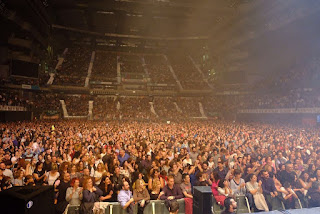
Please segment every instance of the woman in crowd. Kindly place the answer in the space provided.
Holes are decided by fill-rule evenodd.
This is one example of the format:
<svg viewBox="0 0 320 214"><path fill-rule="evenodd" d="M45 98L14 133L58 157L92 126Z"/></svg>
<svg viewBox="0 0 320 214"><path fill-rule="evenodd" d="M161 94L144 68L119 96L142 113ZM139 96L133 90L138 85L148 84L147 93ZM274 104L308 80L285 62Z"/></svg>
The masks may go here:
<svg viewBox="0 0 320 214"><path fill-rule="evenodd" d="M73 178L70 183L71 187L68 188L66 192L66 201L71 205L80 205L83 197L83 192L81 187L79 187L80 181L78 178Z"/></svg>
<svg viewBox="0 0 320 214"><path fill-rule="evenodd" d="M265 199L262 193L263 193L262 186L261 188L262 183L261 181L257 182L257 176L254 174L249 174L248 179L249 180L246 184L246 188L253 196L254 202L257 209L260 210L269 211L269 209Z"/></svg>
<svg viewBox="0 0 320 214"><path fill-rule="evenodd" d="M36 165L36 167L34 171L33 176L35 179L35 184L38 185L44 185L47 180L47 176L44 170L43 169L43 163L39 162Z"/></svg>
<svg viewBox="0 0 320 214"><path fill-rule="evenodd" d="M218 204L222 206L224 206L224 200L227 198L223 195L220 195L218 191L218 187L219 187L218 185L220 181L220 180L219 176L217 172L212 172L210 177L211 177L212 184L211 187L212 192L215 199L217 203Z"/></svg>
<svg viewBox="0 0 320 214"><path fill-rule="evenodd" d="M164 182L162 178L160 177L159 172L158 170L154 170L149 179L148 186L149 191L151 191L150 195L151 199L151 200L155 200L159 199L159 195L161 190L164 186Z"/></svg>
<svg viewBox="0 0 320 214"><path fill-rule="evenodd" d="M143 181L141 180L137 180L135 183L135 187L136 187L133 191L133 197L134 201L138 204L138 214L143 214L144 209L149 202L150 198L150 196L147 189L146 188Z"/></svg>
<svg viewBox="0 0 320 214"><path fill-rule="evenodd" d="M98 185L100 184L104 171L105 172L104 168L104 164L103 163L99 163L96 170L95 170L94 174L95 184Z"/></svg>
<svg viewBox="0 0 320 214"><path fill-rule="evenodd" d="M16 186L24 186L24 172L22 170L18 170L15 174L14 176L13 185Z"/></svg>
<svg viewBox="0 0 320 214"><path fill-rule="evenodd" d="M234 195L245 195L246 191L244 178L243 180L241 177L241 171L237 169L235 170L234 171L234 175L233 179L231 179L230 183L230 187Z"/></svg>
<svg viewBox="0 0 320 214"><path fill-rule="evenodd" d="M48 177L47 181L48 185L54 185L54 182L58 179L60 175L58 171L58 167L57 164L52 164L51 170L47 173L47 179Z"/></svg>
<svg viewBox="0 0 320 214"><path fill-rule="evenodd" d="M230 189L230 184L228 180L226 179L221 179L219 182L218 187L218 191L220 195L222 195L226 197L233 197L233 192L231 188Z"/></svg>
<svg viewBox="0 0 320 214"><path fill-rule="evenodd" d="M116 201L116 199L113 185L111 181L110 176L104 175L102 178L101 182L99 186L99 189L101 189L103 193L101 197L100 195L100 200L104 202L111 202Z"/></svg>

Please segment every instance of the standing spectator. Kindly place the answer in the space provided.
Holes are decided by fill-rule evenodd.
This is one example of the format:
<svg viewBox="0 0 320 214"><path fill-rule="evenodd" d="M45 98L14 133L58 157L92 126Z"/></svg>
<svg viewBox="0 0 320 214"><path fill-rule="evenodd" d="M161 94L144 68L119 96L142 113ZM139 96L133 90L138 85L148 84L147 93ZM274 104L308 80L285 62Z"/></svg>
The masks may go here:
<svg viewBox="0 0 320 214"><path fill-rule="evenodd" d="M102 180L99 186L100 189L102 190L103 194L104 195L100 196L100 200L104 202L112 202L116 201L115 196L114 187L111 181L110 176L104 175L102 178Z"/></svg>
<svg viewBox="0 0 320 214"><path fill-rule="evenodd" d="M225 168L224 165L225 164L221 161L218 162L218 167L213 170L216 172L217 172L220 178L220 179L224 179L226 176L228 172Z"/></svg>
<svg viewBox="0 0 320 214"><path fill-rule="evenodd" d="M157 200L159 199L159 195L161 190L164 186L164 181L162 177L160 177L158 169L155 169L149 179L148 186L148 188L151 192L151 200Z"/></svg>
<svg viewBox="0 0 320 214"><path fill-rule="evenodd" d="M126 181L125 180L122 184L122 188L119 193L118 196L118 201L124 210L126 210L128 214L133 214L134 210L134 199L132 193L131 194L129 183Z"/></svg>

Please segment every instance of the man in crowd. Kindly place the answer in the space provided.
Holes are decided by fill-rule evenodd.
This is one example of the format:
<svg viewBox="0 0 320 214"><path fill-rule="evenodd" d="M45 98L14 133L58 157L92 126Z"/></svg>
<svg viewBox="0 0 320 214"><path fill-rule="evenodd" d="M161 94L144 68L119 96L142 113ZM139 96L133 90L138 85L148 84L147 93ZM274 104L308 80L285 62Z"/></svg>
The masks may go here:
<svg viewBox="0 0 320 214"><path fill-rule="evenodd" d="M129 183L126 181L125 180L122 184L122 188L119 193L118 196L118 201L124 210L126 210L128 214L133 214L134 210L134 201L132 193L131 194Z"/></svg>
<svg viewBox="0 0 320 214"><path fill-rule="evenodd" d="M174 182L174 178L171 174L169 177L168 175L168 182L166 186L165 186L160 194L161 195L160 198L162 200L174 200L183 198L183 194L180 187L175 184Z"/></svg>
<svg viewBox="0 0 320 214"><path fill-rule="evenodd" d="M278 196L278 193L275 186L274 180L269 176L269 172L265 171L267 170L262 170L261 173L262 188L264 197L265 197L267 203L270 211L272 210L272 203L271 203L274 197Z"/></svg>

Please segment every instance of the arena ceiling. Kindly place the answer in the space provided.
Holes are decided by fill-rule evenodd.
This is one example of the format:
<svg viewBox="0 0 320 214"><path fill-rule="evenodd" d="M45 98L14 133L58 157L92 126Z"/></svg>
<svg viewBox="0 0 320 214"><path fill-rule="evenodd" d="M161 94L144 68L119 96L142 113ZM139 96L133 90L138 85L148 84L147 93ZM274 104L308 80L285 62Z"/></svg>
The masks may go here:
<svg viewBox="0 0 320 214"><path fill-rule="evenodd" d="M275 73L289 69L303 56L311 55L318 51L319 35L318 31L320 0L294 0L288 1L276 0L151 0L19 0L2 0L10 10L15 11L24 20L36 26L45 39L50 33L67 40L83 40L90 44L94 43L104 45L119 46L124 45L132 47L181 47L185 44L200 46L207 45L210 53L215 61L215 69L225 72L244 71L253 78L257 76L269 78L271 70Z"/></svg>

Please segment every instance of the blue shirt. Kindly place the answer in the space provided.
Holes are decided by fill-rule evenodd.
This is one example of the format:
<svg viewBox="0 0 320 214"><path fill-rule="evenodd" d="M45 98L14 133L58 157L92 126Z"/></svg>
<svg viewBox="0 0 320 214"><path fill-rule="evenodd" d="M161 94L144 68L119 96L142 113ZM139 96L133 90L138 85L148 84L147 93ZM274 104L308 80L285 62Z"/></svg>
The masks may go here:
<svg viewBox="0 0 320 214"><path fill-rule="evenodd" d="M122 158L119 154L118 157L118 159L120 163L120 166L122 166L124 162L128 160L130 156L126 153L125 154Z"/></svg>

